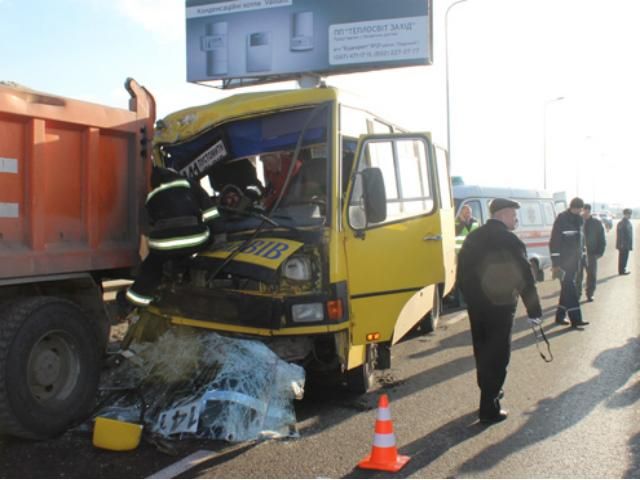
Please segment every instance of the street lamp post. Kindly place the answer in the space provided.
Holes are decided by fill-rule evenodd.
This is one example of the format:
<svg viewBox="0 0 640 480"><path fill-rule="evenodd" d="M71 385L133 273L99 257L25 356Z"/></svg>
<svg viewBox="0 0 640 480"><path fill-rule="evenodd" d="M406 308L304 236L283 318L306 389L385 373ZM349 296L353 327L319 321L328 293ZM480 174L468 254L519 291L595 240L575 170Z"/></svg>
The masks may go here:
<svg viewBox="0 0 640 480"><path fill-rule="evenodd" d="M550 104L554 102L563 100L566 97L560 96L555 98L547 100L544 104L543 125L543 188L546 192L547 188L547 108Z"/></svg>
<svg viewBox="0 0 640 480"><path fill-rule="evenodd" d="M445 14L445 72L446 94L446 105L447 127L447 149L450 162L452 157L451 154L450 129L450 95L449 76L448 33L448 16L451 9L456 5L464 2L468 0L456 0L447 7Z"/></svg>

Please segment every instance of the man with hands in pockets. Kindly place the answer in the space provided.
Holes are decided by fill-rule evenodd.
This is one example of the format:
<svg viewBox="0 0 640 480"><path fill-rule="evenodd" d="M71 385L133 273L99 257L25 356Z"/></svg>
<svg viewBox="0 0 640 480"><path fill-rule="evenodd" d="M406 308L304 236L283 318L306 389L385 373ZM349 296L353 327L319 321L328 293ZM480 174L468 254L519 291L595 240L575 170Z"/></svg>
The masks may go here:
<svg viewBox="0 0 640 480"><path fill-rule="evenodd" d="M490 205L491 219L484 225L469 233L460 251L458 259L457 281L467 302L477 373L477 382L481 392L480 399L479 420L484 423L494 423L507 419L507 412L501 408L500 401L503 395L502 387L505 380L510 357L512 329L518 298L522 297L531 325L540 325L542 314L540 303L524 243L512 232L518 226L517 210L520 206L517 202L503 198L495 198Z"/></svg>

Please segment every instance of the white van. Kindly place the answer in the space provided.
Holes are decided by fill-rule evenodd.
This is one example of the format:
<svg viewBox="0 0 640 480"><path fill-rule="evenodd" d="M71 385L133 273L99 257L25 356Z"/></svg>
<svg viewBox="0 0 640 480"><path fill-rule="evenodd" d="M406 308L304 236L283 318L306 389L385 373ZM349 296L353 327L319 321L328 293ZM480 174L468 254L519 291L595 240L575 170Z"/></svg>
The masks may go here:
<svg viewBox="0 0 640 480"><path fill-rule="evenodd" d="M456 217L463 205L470 205L473 215L482 225L490 218L489 205L492 200L499 197L512 199L520 203L521 207L518 211L519 226L514 233L525 243L534 276L538 282L544 280L544 270L551 267L549 244L552 228L556 215L556 208L553 194L542 191L466 185L456 185L453 189Z"/></svg>

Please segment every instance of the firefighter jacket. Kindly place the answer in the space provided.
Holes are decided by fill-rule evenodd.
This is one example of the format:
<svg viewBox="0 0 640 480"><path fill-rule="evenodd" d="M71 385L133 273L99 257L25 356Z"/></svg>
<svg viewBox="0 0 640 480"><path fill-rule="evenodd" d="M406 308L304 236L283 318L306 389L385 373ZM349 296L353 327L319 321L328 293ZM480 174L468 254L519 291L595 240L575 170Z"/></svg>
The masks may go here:
<svg viewBox="0 0 640 480"><path fill-rule="evenodd" d="M534 279L528 259L524 243L499 220L489 219L486 224L470 232L465 241L458 256L457 283L460 287L467 303L472 308L486 310L497 307L515 307L519 296L523 299L529 318L540 318L542 313Z"/></svg>
<svg viewBox="0 0 640 480"><path fill-rule="evenodd" d="M148 194L146 202L150 225L149 238L149 250L165 256L182 255L188 255L196 252L206 245L209 239L209 231L205 222L217 216L217 210L212 204L207 193L201 190L199 184L194 184L173 170L158 167L154 167L152 175L152 191Z"/></svg>
<svg viewBox="0 0 640 480"><path fill-rule="evenodd" d="M621 250L632 250L633 244L633 230L632 225L629 219L624 218L617 224L616 231L616 249Z"/></svg>
<svg viewBox="0 0 640 480"><path fill-rule="evenodd" d="M150 226L148 237L149 254L142 263L135 281L129 288L126 295L127 300L137 306L147 306L154 300L154 293L161 282L164 263L170 259L184 259L208 245L210 233L207 224L219 217L218 212L207 192L202 189L198 183L190 182L173 170L158 167L154 167L151 180L152 190L147 197L146 205Z"/></svg>
<svg viewBox="0 0 640 480"><path fill-rule="evenodd" d="M602 256L604 253L606 245L605 231L601 221L593 217L591 217L584 221L584 232L586 251L588 255L592 255L598 257Z"/></svg>
<svg viewBox="0 0 640 480"><path fill-rule="evenodd" d="M573 214L570 210L566 210L558 215L553 225L549 246L552 265L560 268L565 271L574 272L578 271L583 254L584 249L583 228L583 220L581 216L577 214Z"/></svg>

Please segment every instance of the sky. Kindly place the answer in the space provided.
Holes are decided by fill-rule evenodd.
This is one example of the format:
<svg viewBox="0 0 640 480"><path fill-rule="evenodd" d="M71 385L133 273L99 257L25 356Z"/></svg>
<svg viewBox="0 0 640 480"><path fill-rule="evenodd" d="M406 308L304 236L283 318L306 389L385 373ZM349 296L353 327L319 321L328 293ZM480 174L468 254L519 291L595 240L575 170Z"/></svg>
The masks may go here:
<svg viewBox="0 0 640 480"><path fill-rule="evenodd" d="M462 176L466 184L542 189L545 163L548 190L581 196L589 203L639 207L640 145L640 62L637 49L640 44L640 0L466 0L451 7L450 0L434 0L432 65L328 77L326 82L370 99L373 111L380 111L396 123L410 129L432 132L436 142L446 147L449 126L452 174ZM179 109L212 102L247 89L222 90L186 82L185 0L0 0L0 80L11 81L45 92L127 109L128 95L123 87L126 77L133 77L155 95L159 118ZM449 92L450 114L447 122L445 23L448 27ZM290 88L296 85L290 82L253 88Z"/></svg>

